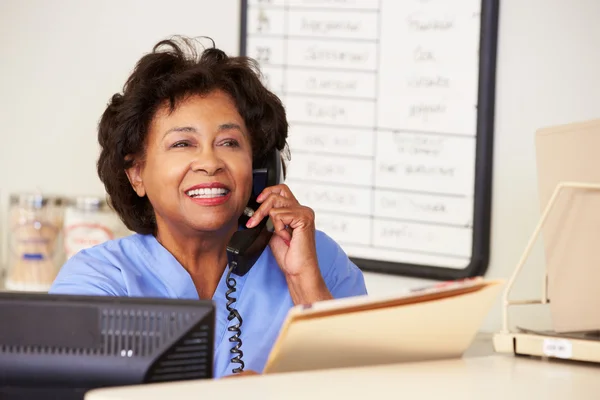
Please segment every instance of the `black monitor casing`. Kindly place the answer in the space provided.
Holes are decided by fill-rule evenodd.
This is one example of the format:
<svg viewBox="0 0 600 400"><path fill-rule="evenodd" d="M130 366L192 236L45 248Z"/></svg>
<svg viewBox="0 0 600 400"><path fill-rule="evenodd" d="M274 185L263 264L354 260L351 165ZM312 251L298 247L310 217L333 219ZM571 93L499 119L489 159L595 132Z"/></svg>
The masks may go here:
<svg viewBox="0 0 600 400"><path fill-rule="evenodd" d="M215 314L214 304L210 301L100 296L79 296L0 292L0 399L82 399L84 393L92 388L195 379L208 379L213 377L213 353Z"/></svg>

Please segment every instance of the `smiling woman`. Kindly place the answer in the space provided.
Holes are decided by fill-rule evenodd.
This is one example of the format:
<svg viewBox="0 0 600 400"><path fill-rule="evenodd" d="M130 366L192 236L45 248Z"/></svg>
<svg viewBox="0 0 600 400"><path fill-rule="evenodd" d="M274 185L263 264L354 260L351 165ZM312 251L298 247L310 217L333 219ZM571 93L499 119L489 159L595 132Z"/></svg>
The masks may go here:
<svg viewBox="0 0 600 400"><path fill-rule="evenodd" d="M189 95L172 110L163 105L156 113L149 126L143 161L132 159L132 165L126 169L128 178L139 198L147 197L153 209L156 223L156 236L163 245L190 248L199 232L214 233L221 231L230 236L237 228L237 220L242 213L250 195L252 183L252 154L251 137L231 97L219 88L204 95ZM198 289L214 291L214 287L202 283ZM220 235L206 235L217 241ZM213 254L217 258L206 262L218 261L219 254ZM204 269L204 263L195 267Z"/></svg>
<svg viewBox="0 0 600 400"><path fill-rule="evenodd" d="M255 63L248 58L232 57L215 48L198 51L197 43L190 39L176 37L158 43L151 53L141 58L120 93L113 95L100 121L98 138L101 150L97 165L99 176L105 186L111 204L124 222L135 234L84 250L69 259L57 276L49 293L201 299L213 299L217 307L214 373L218 377L237 371L229 338L226 334L229 322L227 304L227 245L238 230L253 227L266 218L272 219L275 231L253 267L237 280L237 312L245 317L241 335L244 345L244 362L247 369L261 372L284 319L292 306L335 298L367 294L362 273L331 238L315 229L313 211L300 204L285 183L266 187L256 198L259 205L245 226L239 225L253 191L253 167L264 165L270 154L286 149L287 125L285 110L279 99L263 86Z"/></svg>

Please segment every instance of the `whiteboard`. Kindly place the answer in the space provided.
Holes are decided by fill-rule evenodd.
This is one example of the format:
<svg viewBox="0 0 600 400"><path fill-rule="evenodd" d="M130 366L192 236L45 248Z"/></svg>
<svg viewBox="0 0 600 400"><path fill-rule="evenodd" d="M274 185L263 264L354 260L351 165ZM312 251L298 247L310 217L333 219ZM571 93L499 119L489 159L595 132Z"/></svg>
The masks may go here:
<svg viewBox="0 0 600 400"><path fill-rule="evenodd" d="M482 275L487 267L489 256L493 122L498 5L496 0L242 0L241 33L241 53L259 61L265 85L280 97L285 106L290 127L288 141L292 155L286 182L301 203L315 209L317 227L336 240L361 269L401 275L448 279Z"/></svg>

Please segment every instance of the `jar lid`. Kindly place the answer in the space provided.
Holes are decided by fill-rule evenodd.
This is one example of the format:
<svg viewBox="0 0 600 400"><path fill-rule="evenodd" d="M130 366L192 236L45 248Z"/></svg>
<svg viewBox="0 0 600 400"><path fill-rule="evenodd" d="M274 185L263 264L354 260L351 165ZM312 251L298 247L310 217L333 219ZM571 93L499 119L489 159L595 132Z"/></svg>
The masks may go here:
<svg viewBox="0 0 600 400"><path fill-rule="evenodd" d="M61 206L66 200L62 197L56 196L52 196L33 193L22 193L18 194L12 194L10 197L10 205L17 205L30 208L40 208L52 205L55 206Z"/></svg>
<svg viewBox="0 0 600 400"><path fill-rule="evenodd" d="M108 208L108 202L103 198L95 196L78 196L69 200L69 205L81 210L90 211L97 211L102 210Z"/></svg>

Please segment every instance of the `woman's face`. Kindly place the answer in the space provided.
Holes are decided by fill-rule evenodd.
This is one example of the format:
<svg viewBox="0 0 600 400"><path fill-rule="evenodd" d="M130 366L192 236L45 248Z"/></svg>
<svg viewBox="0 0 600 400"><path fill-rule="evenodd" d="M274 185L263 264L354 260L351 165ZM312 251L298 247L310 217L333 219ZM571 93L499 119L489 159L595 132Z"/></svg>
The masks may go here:
<svg viewBox="0 0 600 400"><path fill-rule="evenodd" d="M154 209L159 230L166 225L170 230L211 232L220 231L224 234L237 227L237 222L250 196L252 184L252 152L249 134L242 118L238 112L232 99L223 91L215 91L205 96L193 96L183 100L171 114L166 106L157 111L149 127L145 160L128 170L128 175L138 195L147 195Z"/></svg>

